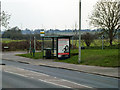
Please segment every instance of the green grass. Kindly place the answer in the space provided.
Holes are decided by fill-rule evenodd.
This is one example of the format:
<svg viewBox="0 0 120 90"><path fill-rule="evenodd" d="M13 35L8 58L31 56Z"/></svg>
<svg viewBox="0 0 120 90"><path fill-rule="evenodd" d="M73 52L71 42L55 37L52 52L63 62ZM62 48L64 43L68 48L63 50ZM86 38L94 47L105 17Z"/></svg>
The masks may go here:
<svg viewBox="0 0 120 90"><path fill-rule="evenodd" d="M120 63L118 66L119 61L118 60L118 49L111 49L99 50L85 49L87 50L82 50L81 55L81 64L84 65L90 65L97 66L112 67L116 67L120 66ZM59 61L61 62L70 63L74 64L78 64L78 55L74 56L72 56L71 58L64 60ZM76 52L77 54L78 50L75 50L71 52L75 53ZM57 59L56 61L58 61Z"/></svg>
<svg viewBox="0 0 120 90"><path fill-rule="evenodd" d="M2 39L2 43L5 43L16 42L27 41L25 40L16 40L6 39ZM38 40L36 41L42 42L42 40ZM47 41L51 41L49 40L44 40Z"/></svg>
<svg viewBox="0 0 120 90"><path fill-rule="evenodd" d="M41 52L37 52L36 51L35 56L32 56L30 53L26 54L18 54L15 56L20 56L28 58L37 59L39 59L43 58L43 57Z"/></svg>
<svg viewBox="0 0 120 90"><path fill-rule="evenodd" d="M91 49L84 49L86 50L82 50L81 53L81 63L79 64L86 65L98 66L111 67L116 67L120 66L120 63L118 66L119 61L118 60L118 49L111 49L99 50L95 49L97 50L93 49L95 50ZM64 60L57 60L57 59L54 61L58 62L62 62L74 64L78 64L78 55L74 55L76 56L71 56L71 58ZM34 55L36 56L34 57L29 54L20 54L17 56L21 56L34 59L41 59L42 57L42 53L38 52ZM78 53L78 49L73 49L75 50L71 50L71 54L74 53Z"/></svg>
<svg viewBox="0 0 120 90"><path fill-rule="evenodd" d="M94 40L91 44L90 46L93 47L95 46L98 47L102 46L102 40L100 39L96 40ZM104 46L109 46L110 44L109 45L109 40L104 40ZM118 44L118 40L116 39L114 39L112 43L114 44L112 45L117 45ZM85 46L86 48L86 45L84 41L82 39L81 42L81 46ZM77 47L79 47L79 40L77 40ZM75 42L75 40L73 40L73 45ZM72 41L71 39L71 43L72 45Z"/></svg>
<svg viewBox="0 0 120 90"><path fill-rule="evenodd" d="M2 43L5 43L16 42L27 41L25 40L2 40Z"/></svg>

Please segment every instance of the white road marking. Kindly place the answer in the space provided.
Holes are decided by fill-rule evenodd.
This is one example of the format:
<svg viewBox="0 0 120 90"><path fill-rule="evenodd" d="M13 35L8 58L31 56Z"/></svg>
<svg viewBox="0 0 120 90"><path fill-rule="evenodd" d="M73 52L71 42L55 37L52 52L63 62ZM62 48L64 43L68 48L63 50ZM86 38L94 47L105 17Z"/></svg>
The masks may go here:
<svg viewBox="0 0 120 90"><path fill-rule="evenodd" d="M64 81L60 79L59 80L49 79L45 79L45 81Z"/></svg>
<svg viewBox="0 0 120 90"><path fill-rule="evenodd" d="M16 68L18 69L25 70L25 69L17 67Z"/></svg>
<svg viewBox="0 0 120 90"><path fill-rule="evenodd" d="M40 75L32 73L31 73L27 74L24 74L28 76L31 75L40 76L44 76L39 74Z"/></svg>
<svg viewBox="0 0 120 90"><path fill-rule="evenodd" d="M35 77L31 77L29 78L33 78Z"/></svg>
<svg viewBox="0 0 120 90"><path fill-rule="evenodd" d="M21 74L20 74L12 72L5 70L7 71L3 71L9 73L14 74L25 77L29 77Z"/></svg>
<svg viewBox="0 0 120 90"><path fill-rule="evenodd" d="M42 75L49 76L49 75L41 73L35 72L36 71L31 71L20 68L17 68L25 71L27 71L38 74L40 75L41 74Z"/></svg>
<svg viewBox="0 0 120 90"><path fill-rule="evenodd" d="M61 80L65 81L78 85L89 88L93 88L92 87L81 84L76 83L74 82L63 79Z"/></svg>
<svg viewBox="0 0 120 90"><path fill-rule="evenodd" d="M67 86L57 84L55 83L50 82L40 79L39 80L43 82L48 83L59 86L67 88L72 88ZM12 72L6 70L5 72L18 75L24 77L29 77L21 74L20 74ZM32 78L34 77L30 77L28 78Z"/></svg>
<svg viewBox="0 0 120 90"><path fill-rule="evenodd" d="M49 78L49 75L41 73L40 73L33 71L28 71L30 72L35 73L41 75L48 76ZM27 71L29 70L25 70Z"/></svg>
<svg viewBox="0 0 120 90"><path fill-rule="evenodd" d="M45 80L39 79L41 81L52 84L63 87L68 88L73 88L71 87L70 87L58 84L51 82Z"/></svg>
<svg viewBox="0 0 120 90"><path fill-rule="evenodd" d="M65 85L56 84L56 83L52 82L52 80L50 82L49 79L42 80L42 79L36 79L44 82L43 82L50 83L50 84L58 85L58 86L61 86L66 88L72 88L73 87L65 86ZM69 82L79 86L87 87L87 88L93 88L89 86L84 85L80 84L70 81L64 79L60 79L58 78L59 80L56 81L66 81L66 82ZM15 74L23 77L35 78L31 76L27 76L27 75L19 74L19 73L11 72L11 71L5 70L5 72L12 73L12 74ZM18 68L19 70L29 71L29 72L34 73L35 75L37 74L40 75L40 74L44 76L50 76L42 73L38 73L39 72L29 71L29 70L21 69L21 68ZM57 78L57 77L53 77L53 78ZM53 81L55 81L54 79ZM37 73L35 74L35 73Z"/></svg>

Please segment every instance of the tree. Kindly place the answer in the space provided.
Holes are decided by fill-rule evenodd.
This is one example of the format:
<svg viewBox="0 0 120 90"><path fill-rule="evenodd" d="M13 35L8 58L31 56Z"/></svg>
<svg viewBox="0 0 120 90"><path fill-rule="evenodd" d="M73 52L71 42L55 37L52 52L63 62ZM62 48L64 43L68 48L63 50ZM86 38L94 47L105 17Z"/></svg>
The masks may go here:
<svg viewBox="0 0 120 90"><path fill-rule="evenodd" d="M110 45L112 45L112 43L113 39L117 33L117 32L120 28L120 2L118 1L106 0L102 1L102 0L98 2L97 2L94 10L90 18L90 25L94 25L92 26L102 29L102 31L106 33L108 36Z"/></svg>
<svg viewBox="0 0 120 90"><path fill-rule="evenodd" d="M7 13L3 11L2 10L0 21L2 26L6 28L7 30L9 22L8 20L10 19L10 15Z"/></svg>
<svg viewBox="0 0 120 90"><path fill-rule="evenodd" d="M89 47L91 43L92 43L95 38L95 35L92 34L87 32L88 33L86 33L81 36L82 40L84 40L85 44Z"/></svg>
<svg viewBox="0 0 120 90"><path fill-rule="evenodd" d="M17 39L22 39L23 37L21 30L17 27L12 27L14 28L9 29L3 33L2 37L4 38L8 38L16 40Z"/></svg>

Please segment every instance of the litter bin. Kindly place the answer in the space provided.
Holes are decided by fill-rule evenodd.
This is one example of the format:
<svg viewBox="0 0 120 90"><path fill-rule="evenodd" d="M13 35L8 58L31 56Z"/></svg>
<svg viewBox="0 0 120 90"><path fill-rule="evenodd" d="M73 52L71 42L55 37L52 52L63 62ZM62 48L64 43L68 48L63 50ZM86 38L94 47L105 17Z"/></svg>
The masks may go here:
<svg viewBox="0 0 120 90"><path fill-rule="evenodd" d="M50 59L51 57L51 50L53 49L49 48L44 49L46 50L46 54L45 52L46 56L45 54L46 59Z"/></svg>

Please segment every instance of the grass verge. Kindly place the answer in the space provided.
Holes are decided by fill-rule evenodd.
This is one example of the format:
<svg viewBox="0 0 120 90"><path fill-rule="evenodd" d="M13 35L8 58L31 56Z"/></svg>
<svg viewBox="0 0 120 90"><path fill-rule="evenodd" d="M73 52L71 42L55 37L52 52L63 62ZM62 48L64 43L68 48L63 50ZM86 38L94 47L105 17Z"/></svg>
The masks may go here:
<svg viewBox="0 0 120 90"><path fill-rule="evenodd" d="M37 52L36 51L35 56L31 55L30 53L26 54L16 54L16 56L20 56L28 58L37 59L42 59L43 57L42 58L42 53L41 52Z"/></svg>
<svg viewBox="0 0 120 90"><path fill-rule="evenodd" d="M116 67L120 66L118 58L118 49L112 49L98 50L88 49L84 49L86 50L82 50L81 53L81 63L79 64L86 65L98 66L109 67ZM78 55L74 56L71 56L71 58L64 60L59 61L61 62L70 63L74 64L78 64ZM74 53L78 52L78 50L73 50L72 53ZM55 60L58 61L60 60Z"/></svg>
<svg viewBox="0 0 120 90"><path fill-rule="evenodd" d="M116 67L120 66L120 64L118 58L118 49L106 49L102 50L98 49L100 50L96 49L84 49L86 50L82 50L81 53L81 63L79 64L84 65L89 65L96 66L111 67ZM72 54L77 53L78 53L78 49L73 49L75 50L71 50L71 57L69 59L61 60L57 60L57 59L54 61L58 62L62 62L74 64L78 64L78 55L73 56ZM21 56L34 59L41 59L42 57L42 53L38 52L36 52L35 55L35 57L34 57L29 54L20 54L16 56Z"/></svg>

